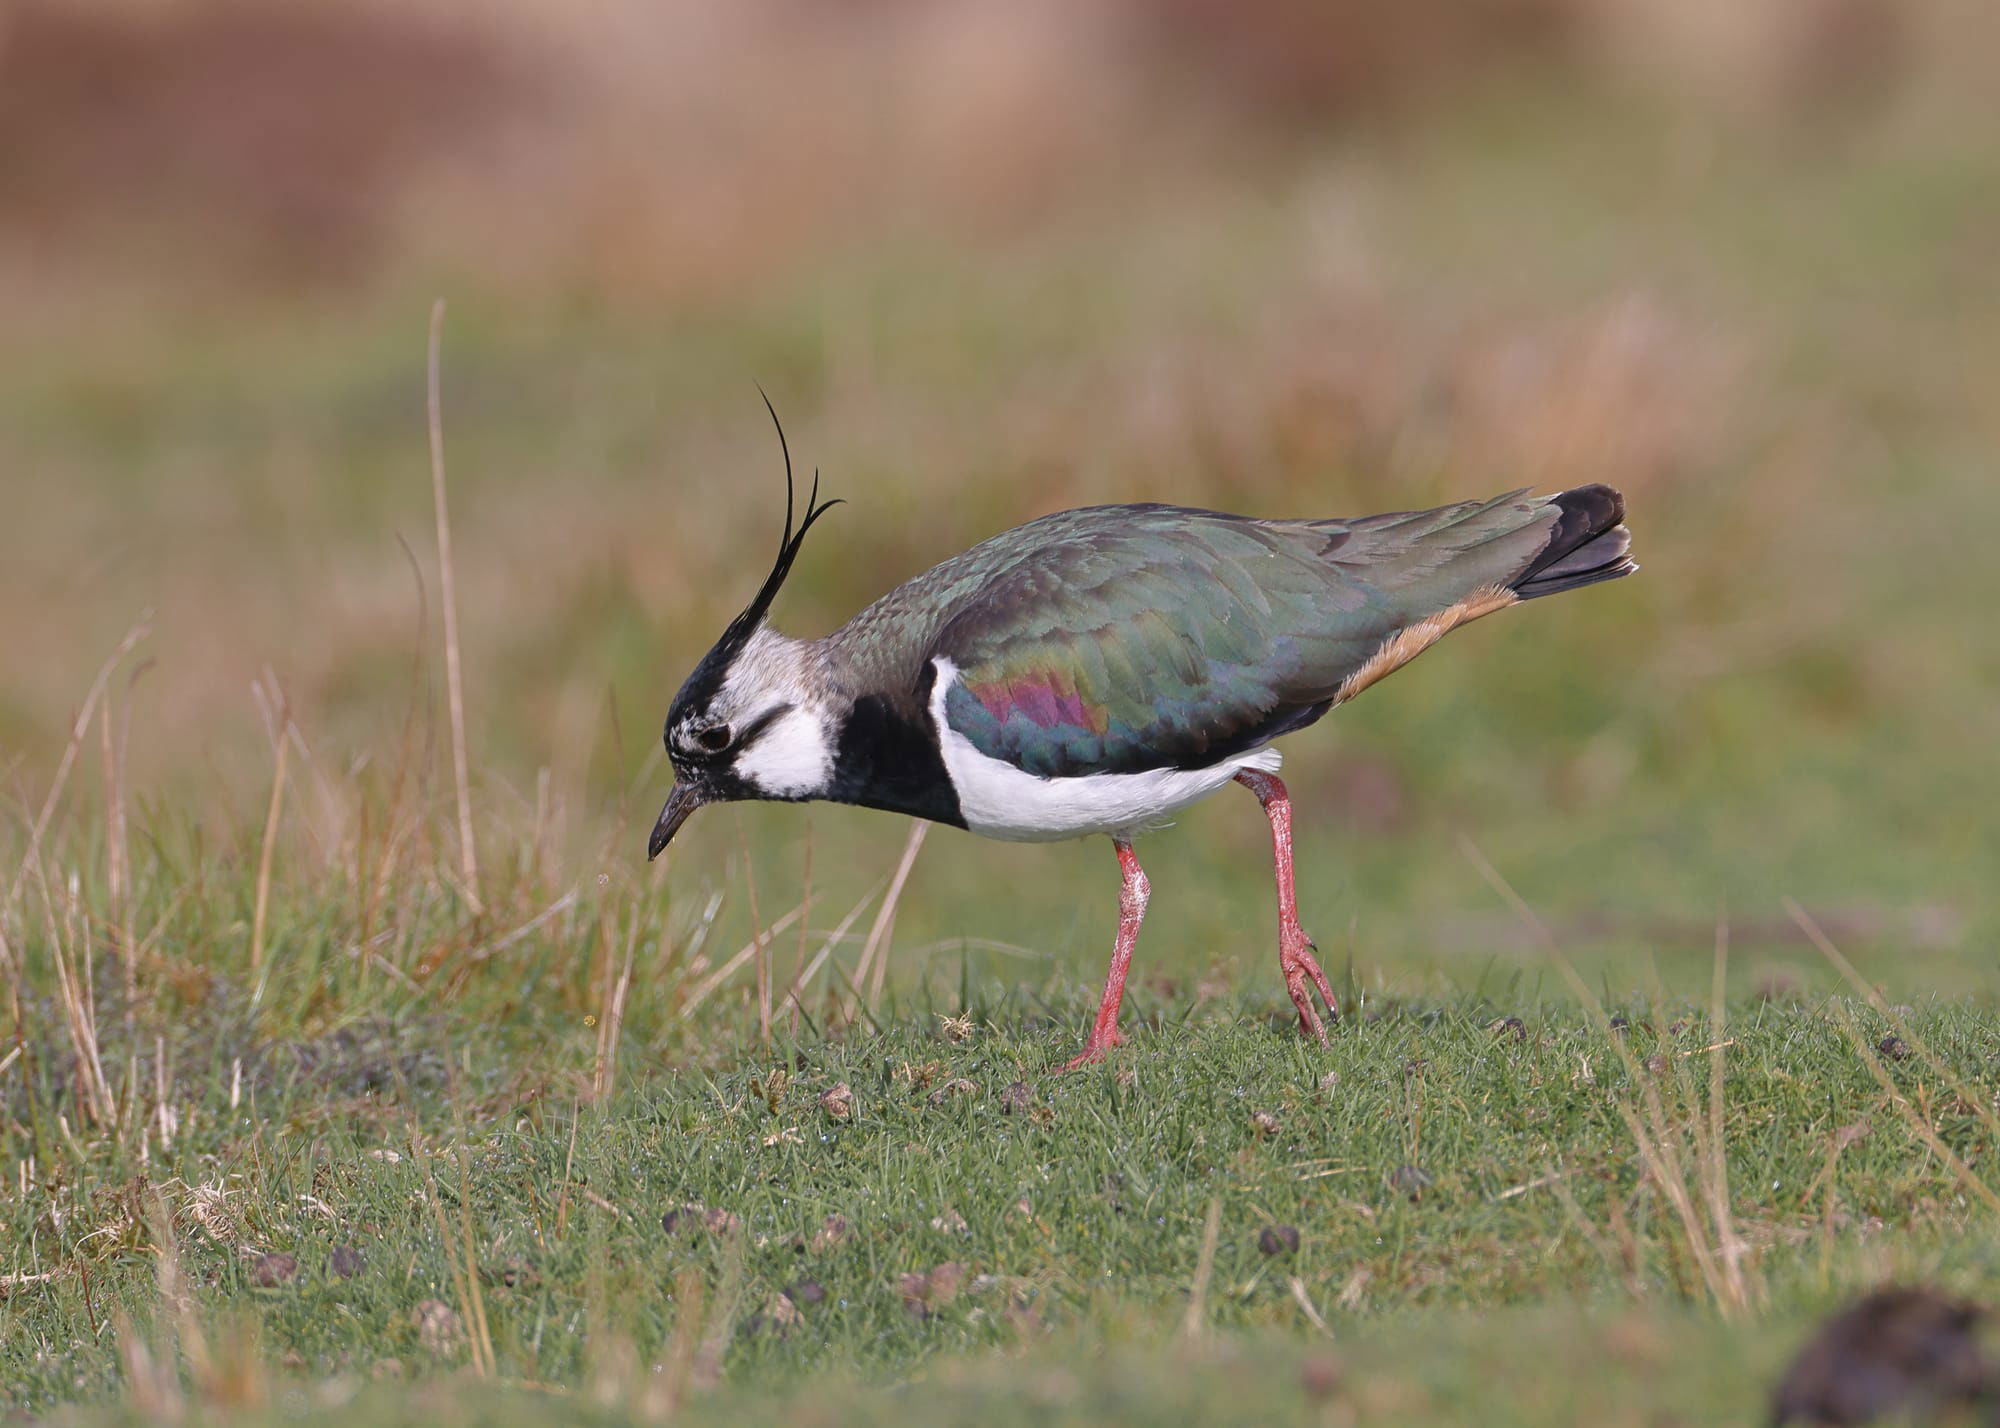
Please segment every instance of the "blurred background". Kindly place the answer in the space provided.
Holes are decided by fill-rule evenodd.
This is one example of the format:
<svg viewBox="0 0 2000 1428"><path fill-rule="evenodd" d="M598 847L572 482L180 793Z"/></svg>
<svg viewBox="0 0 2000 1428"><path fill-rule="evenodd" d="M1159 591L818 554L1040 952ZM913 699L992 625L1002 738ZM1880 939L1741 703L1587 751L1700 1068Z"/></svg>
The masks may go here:
<svg viewBox="0 0 2000 1428"><path fill-rule="evenodd" d="M474 801L488 846L548 849L547 877L728 889L752 867L769 908L793 902L808 858L826 907L843 909L895 863L901 821L828 806L705 812L656 870L641 848L669 779L653 751L674 688L766 571L783 511L779 456L754 383L771 392L799 462L849 503L820 527L777 611L788 633L823 634L889 585L1003 527L1068 504L1149 498L1273 515L1358 514L1601 479L1626 491L1643 575L1479 625L1288 747L1307 921L1333 965L1392 991L1536 978L1537 952L1461 851L1470 839L1610 985L1703 986L1718 915L1728 918L1741 979L1774 996L1824 975L1779 906L1797 896L1876 974L1910 994L1995 987L2000 875L1992 753L2000 664L1987 536L1999 523L2000 10L1982 0L1109 0L736 0L481 0L17 0L0 11L0 751L15 847L58 772L85 689L124 632L150 611L150 634L110 686L139 836L253 860L273 773L265 710L281 695L301 732L280 876L334 861L373 781L411 765L437 810L450 804L423 368L431 299L447 299L442 374ZM941 829L925 848L900 913L901 956L1013 979L1097 973L1114 924L1110 850L996 847ZM1274 995L1265 826L1249 797L1212 801L1145 846L1159 917L1140 961L1170 977L1246 977ZM80 791L62 816L87 841L94 799ZM79 791L102 777L95 735L76 764Z"/></svg>

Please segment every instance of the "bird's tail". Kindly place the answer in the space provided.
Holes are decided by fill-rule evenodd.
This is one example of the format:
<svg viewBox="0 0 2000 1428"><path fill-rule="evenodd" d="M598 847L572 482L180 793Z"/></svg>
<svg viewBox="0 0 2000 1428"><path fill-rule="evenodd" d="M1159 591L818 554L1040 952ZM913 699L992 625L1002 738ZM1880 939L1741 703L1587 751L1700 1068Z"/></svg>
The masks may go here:
<svg viewBox="0 0 2000 1428"><path fill-rule="evenodd" d="M1624 504L1620 493L1607 485L1593 484L1558 493L1548 500L1560 513L1547 546L1509 587L1523 600L1574 589L1633 573L1639 567L1629 557L1630 535L1623 524Z"/></svg>

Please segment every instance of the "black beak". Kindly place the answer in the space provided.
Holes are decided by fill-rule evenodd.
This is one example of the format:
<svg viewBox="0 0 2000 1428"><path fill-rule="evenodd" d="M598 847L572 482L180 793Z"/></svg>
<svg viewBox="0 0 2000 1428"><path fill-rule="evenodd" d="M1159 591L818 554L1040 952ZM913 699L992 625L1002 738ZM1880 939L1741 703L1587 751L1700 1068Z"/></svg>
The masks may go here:
<svg viewBox="0 0 2000 1428"><path fill-rule="evenodd" d="M696 809L709 800L708 795L692 783L680 782L674 786L651 833L648 844L648 860L653 861L663 851L685 821Z"/></svg>

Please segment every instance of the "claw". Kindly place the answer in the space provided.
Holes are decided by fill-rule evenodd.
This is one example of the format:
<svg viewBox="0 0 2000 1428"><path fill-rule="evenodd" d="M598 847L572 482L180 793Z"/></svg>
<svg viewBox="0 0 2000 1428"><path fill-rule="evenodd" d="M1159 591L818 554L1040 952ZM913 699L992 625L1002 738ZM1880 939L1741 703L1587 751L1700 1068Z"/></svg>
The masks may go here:
<svg viewBox="0 0 2000 1428"><path fill-rule="evenodd" d="M1057 1067L1051 1068L1051 1074L1061 1075L1103 1061L1108 1050L1122 1043L1123 1037L1115 1034L1101 1043L1093 1039L1079 1054Z"/></svg>

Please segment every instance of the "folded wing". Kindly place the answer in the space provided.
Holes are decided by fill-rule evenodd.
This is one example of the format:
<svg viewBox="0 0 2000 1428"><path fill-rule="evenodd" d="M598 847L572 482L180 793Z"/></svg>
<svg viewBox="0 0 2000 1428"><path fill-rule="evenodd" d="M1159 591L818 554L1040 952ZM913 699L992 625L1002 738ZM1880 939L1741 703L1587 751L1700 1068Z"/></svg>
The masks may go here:
<svg viewBox="0 0 2000 1428"><path fill-rule="evenodd" d="M1063 513L1008 534L1019 554L1005 561L975 549L987 573L937 630L923 658L949 660L960 674L945 698L945 719L983 754L1048 777L1210 765L1312 722L1340 698L1405 661L1451 626L1514 600L1509 587L1546 558L1569 506L1516 493L1495 499L1350 521L1265 521L1164 506L1103 507Z"/></svg>

